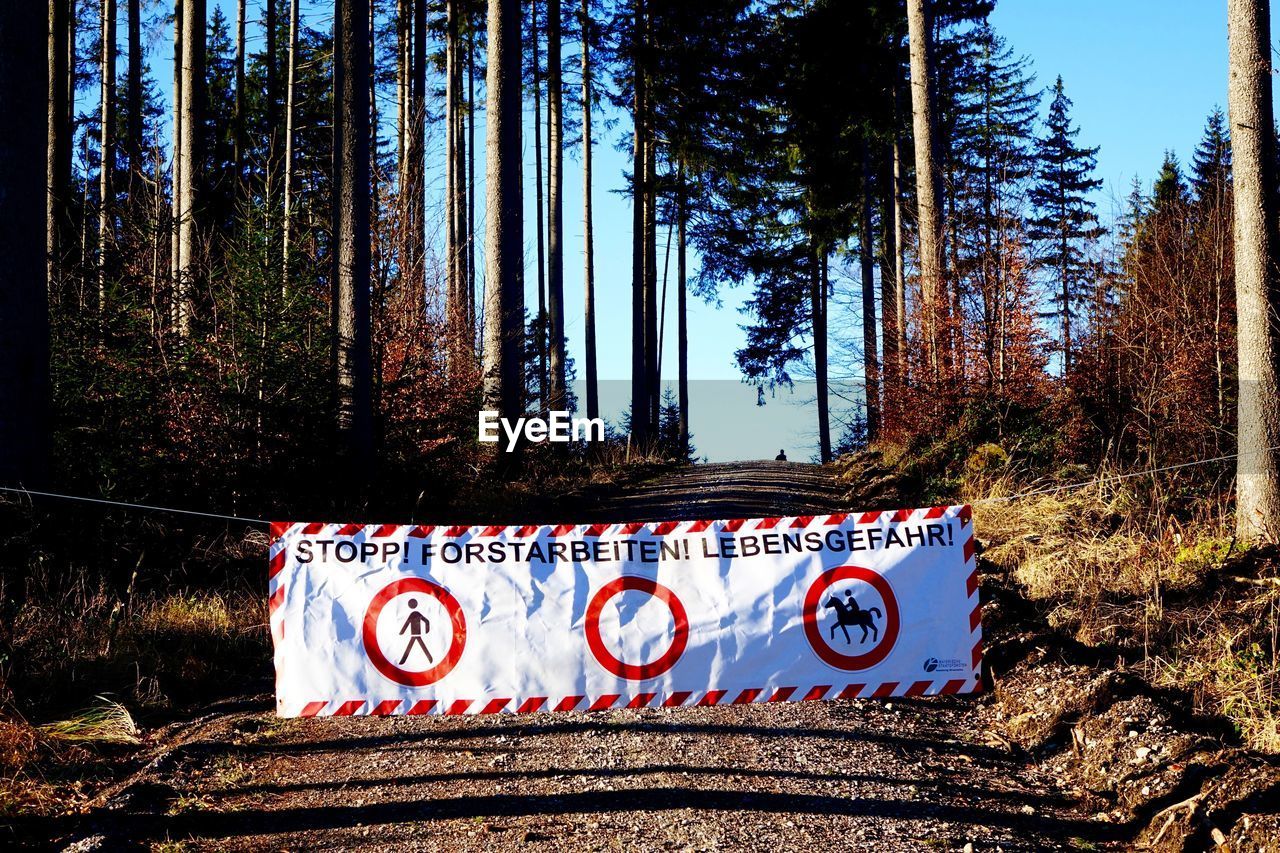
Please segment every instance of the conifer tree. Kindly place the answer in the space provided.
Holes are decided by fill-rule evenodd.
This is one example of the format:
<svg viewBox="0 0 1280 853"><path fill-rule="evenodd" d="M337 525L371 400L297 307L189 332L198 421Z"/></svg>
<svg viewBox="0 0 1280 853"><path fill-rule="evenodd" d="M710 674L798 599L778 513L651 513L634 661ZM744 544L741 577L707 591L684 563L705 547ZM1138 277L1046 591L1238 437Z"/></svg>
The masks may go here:
<svg viewBox="0 0 1280 853"><path fill-rule="evenodd" d="M1029 223L1029 236L1042 246L1039 264L1055 278L1054 300L1061 331L1062 370L1064 377L1070 373L1072 354L1072 322L1076 303L1086 295L1088 271L1085 243L1102 235L1090 193L1102 185L1101 180L1093 178L1098 148L1082 148L1075 142L1079 129L1072 126L1070 115L1071 100L1065 95L1063 80L1059 75L1053 89L1054 98L1049 108L1046 136L1036 142L1037 163L1036 182L1030 192L1030 200L1036 211Z"/></svg>

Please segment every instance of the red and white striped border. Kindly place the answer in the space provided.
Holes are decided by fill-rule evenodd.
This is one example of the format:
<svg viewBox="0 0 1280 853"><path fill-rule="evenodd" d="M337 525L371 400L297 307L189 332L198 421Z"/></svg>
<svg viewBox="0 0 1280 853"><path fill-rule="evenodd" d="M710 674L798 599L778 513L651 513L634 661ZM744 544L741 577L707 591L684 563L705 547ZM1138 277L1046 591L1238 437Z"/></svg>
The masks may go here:
<svg viewBox="0 0 1280 853"><path fill-rule="evenodd" d="M645 533L657 536L703 532L713 529L722 532L765 530L789 530L838 526L850 521L863 526L943 518L953 508L966 527L970 519L968 507L942 505L926 508L747 519L544 525L411 525L340 523L272 523L271 532L273 545L281 538L294 534L312 536L361 537L365 540L392 537L407 529L409 538L517 538L604 537Z"/></svg>
<svg viewBox="0 0 1280 853"><path fill-rule="evenodd" d="M537 525L481 526L272 523L269 555L269 623L277 649L284 636L283 614L284 584L278 579L285 564L288 538L295 535L361 537L365 540L394 536L407 527L410 538L470 538L503 537L517 538L604 537L642 533L660 536L709 531L789 530L838 526L851 520L860 527L953 517L958 519L967 574L966 591L970 605L971 659L972 675L962 679L846 684L837 691L836 685L816 685L802 691L799 687L747 688L727 702L728 690L682 691L662 696L658 693L606 694L599 696L515 697L480 700L458 699L444 705L433 699L422 699L410 704L408 700L322 700L305 703L294 716L307 717L327 716L450 715L584 711L597 711L620 708L677 707L759 704L792 701L939 695L980 692L983 647L978 573L971 507L943 505L923 508L771 518L574 525Z"/></svg>
<svg viewBox="0 0 1280 853"><path fill-rule="evenodd" d="M495 698L487 700L458 699L446 704L433 699L411 701L402 699L313 701L304 704L295 715L301 717L415 715L488 715L506 713L556 712L651 708L702 707L842 699L908 697L978 692L982 689L981 681L972 677L945 681L887 682L879 684L816 685L805 690L797 687L761 688L743 689L730 699L730 690L712 690L704 692L681 691L668 694L640 693L630 696L607 694L596 697L577 695L562 697Z"/></svg>

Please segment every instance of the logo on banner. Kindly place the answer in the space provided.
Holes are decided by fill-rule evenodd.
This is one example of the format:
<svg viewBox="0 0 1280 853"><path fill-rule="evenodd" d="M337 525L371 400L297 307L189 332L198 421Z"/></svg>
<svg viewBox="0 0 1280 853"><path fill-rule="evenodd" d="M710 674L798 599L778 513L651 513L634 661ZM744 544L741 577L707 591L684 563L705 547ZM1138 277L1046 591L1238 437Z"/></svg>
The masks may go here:
<svg viewBox="0 0 1280 853"><path fill-rule="evenodd" d="M383 676L403 686L418 687L433 684L448 675L461 659L465 647L467 632L465 616L457 600L443 587L421 578L411 577L393 581L375 594L366 611L362 627L363 645L369 660Z"/></svg>
<svg viewBox="0 0 1280 853"><path fill-rule="evenodd" d="M898 637L900 622L898 603L892 588L882 575L869 569L856 566L843 566L823 572L808 588L803 605L803 622L806 639L818 657L831 666L844 671L865 670L883 661L893 649Z"/></svg>
<svg viewBox="0 0 1280 853"><path fill-rule="evenodd" d="M669 588L649 579L635 576L622 576L600 587L587 606L584 630L588 646L597 662L608 671L618 677L635 681L654 678L670 670L681 657L687 644L689 629L686 610L678 597ZM624 662L610 650L602 635L600 621L605 605L628 590L644 593L665 605L674 624L671 641L665 652L649 662L640 664Z"/></svg>

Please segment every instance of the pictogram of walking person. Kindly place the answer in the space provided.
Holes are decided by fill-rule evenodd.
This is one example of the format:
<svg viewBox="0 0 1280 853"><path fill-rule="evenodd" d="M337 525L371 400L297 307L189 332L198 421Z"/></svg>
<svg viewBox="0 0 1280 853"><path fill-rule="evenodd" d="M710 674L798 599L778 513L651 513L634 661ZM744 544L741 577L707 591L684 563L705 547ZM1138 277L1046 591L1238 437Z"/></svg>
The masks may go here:
<svg viewBox="0 0 1280 853"><path fill-rule="evenodd" d="M399 635L404 635L406 631L410 631L410 638L398 665L403 667L415 644L421 647L427 658L428 662L434 664L434 660L424 640L424 635L429 633L430 625L429 620L417 610L417 599L409 599L408 604L411 611L400 631Z"/></svg>

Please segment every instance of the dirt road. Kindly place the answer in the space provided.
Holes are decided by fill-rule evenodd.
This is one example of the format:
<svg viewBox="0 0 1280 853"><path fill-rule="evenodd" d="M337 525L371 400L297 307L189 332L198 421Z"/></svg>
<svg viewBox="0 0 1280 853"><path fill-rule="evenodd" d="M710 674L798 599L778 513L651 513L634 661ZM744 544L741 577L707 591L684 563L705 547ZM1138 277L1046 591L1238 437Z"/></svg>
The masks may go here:
<svg viewBox="0 0 1280 853"><path fill-rule="evenodd" d="M25 829L62 847L111 850L168 843L171 849L288 849L471 850L523 847L546 849L962 849L995 850L1095 849L1117 839L1115 826L1093 820L1053 776L989 740L976 714L980 698L950 697L476 718L440 718L276 720L266 693L217 706L158 735L150 764L87 816L34 819ZM602 503L600 512L633 519L656 517L735 517L824 511L839 508L841 491L828 472L815 466L763 463L737 466L704 466L635 487Z"/></svg>

